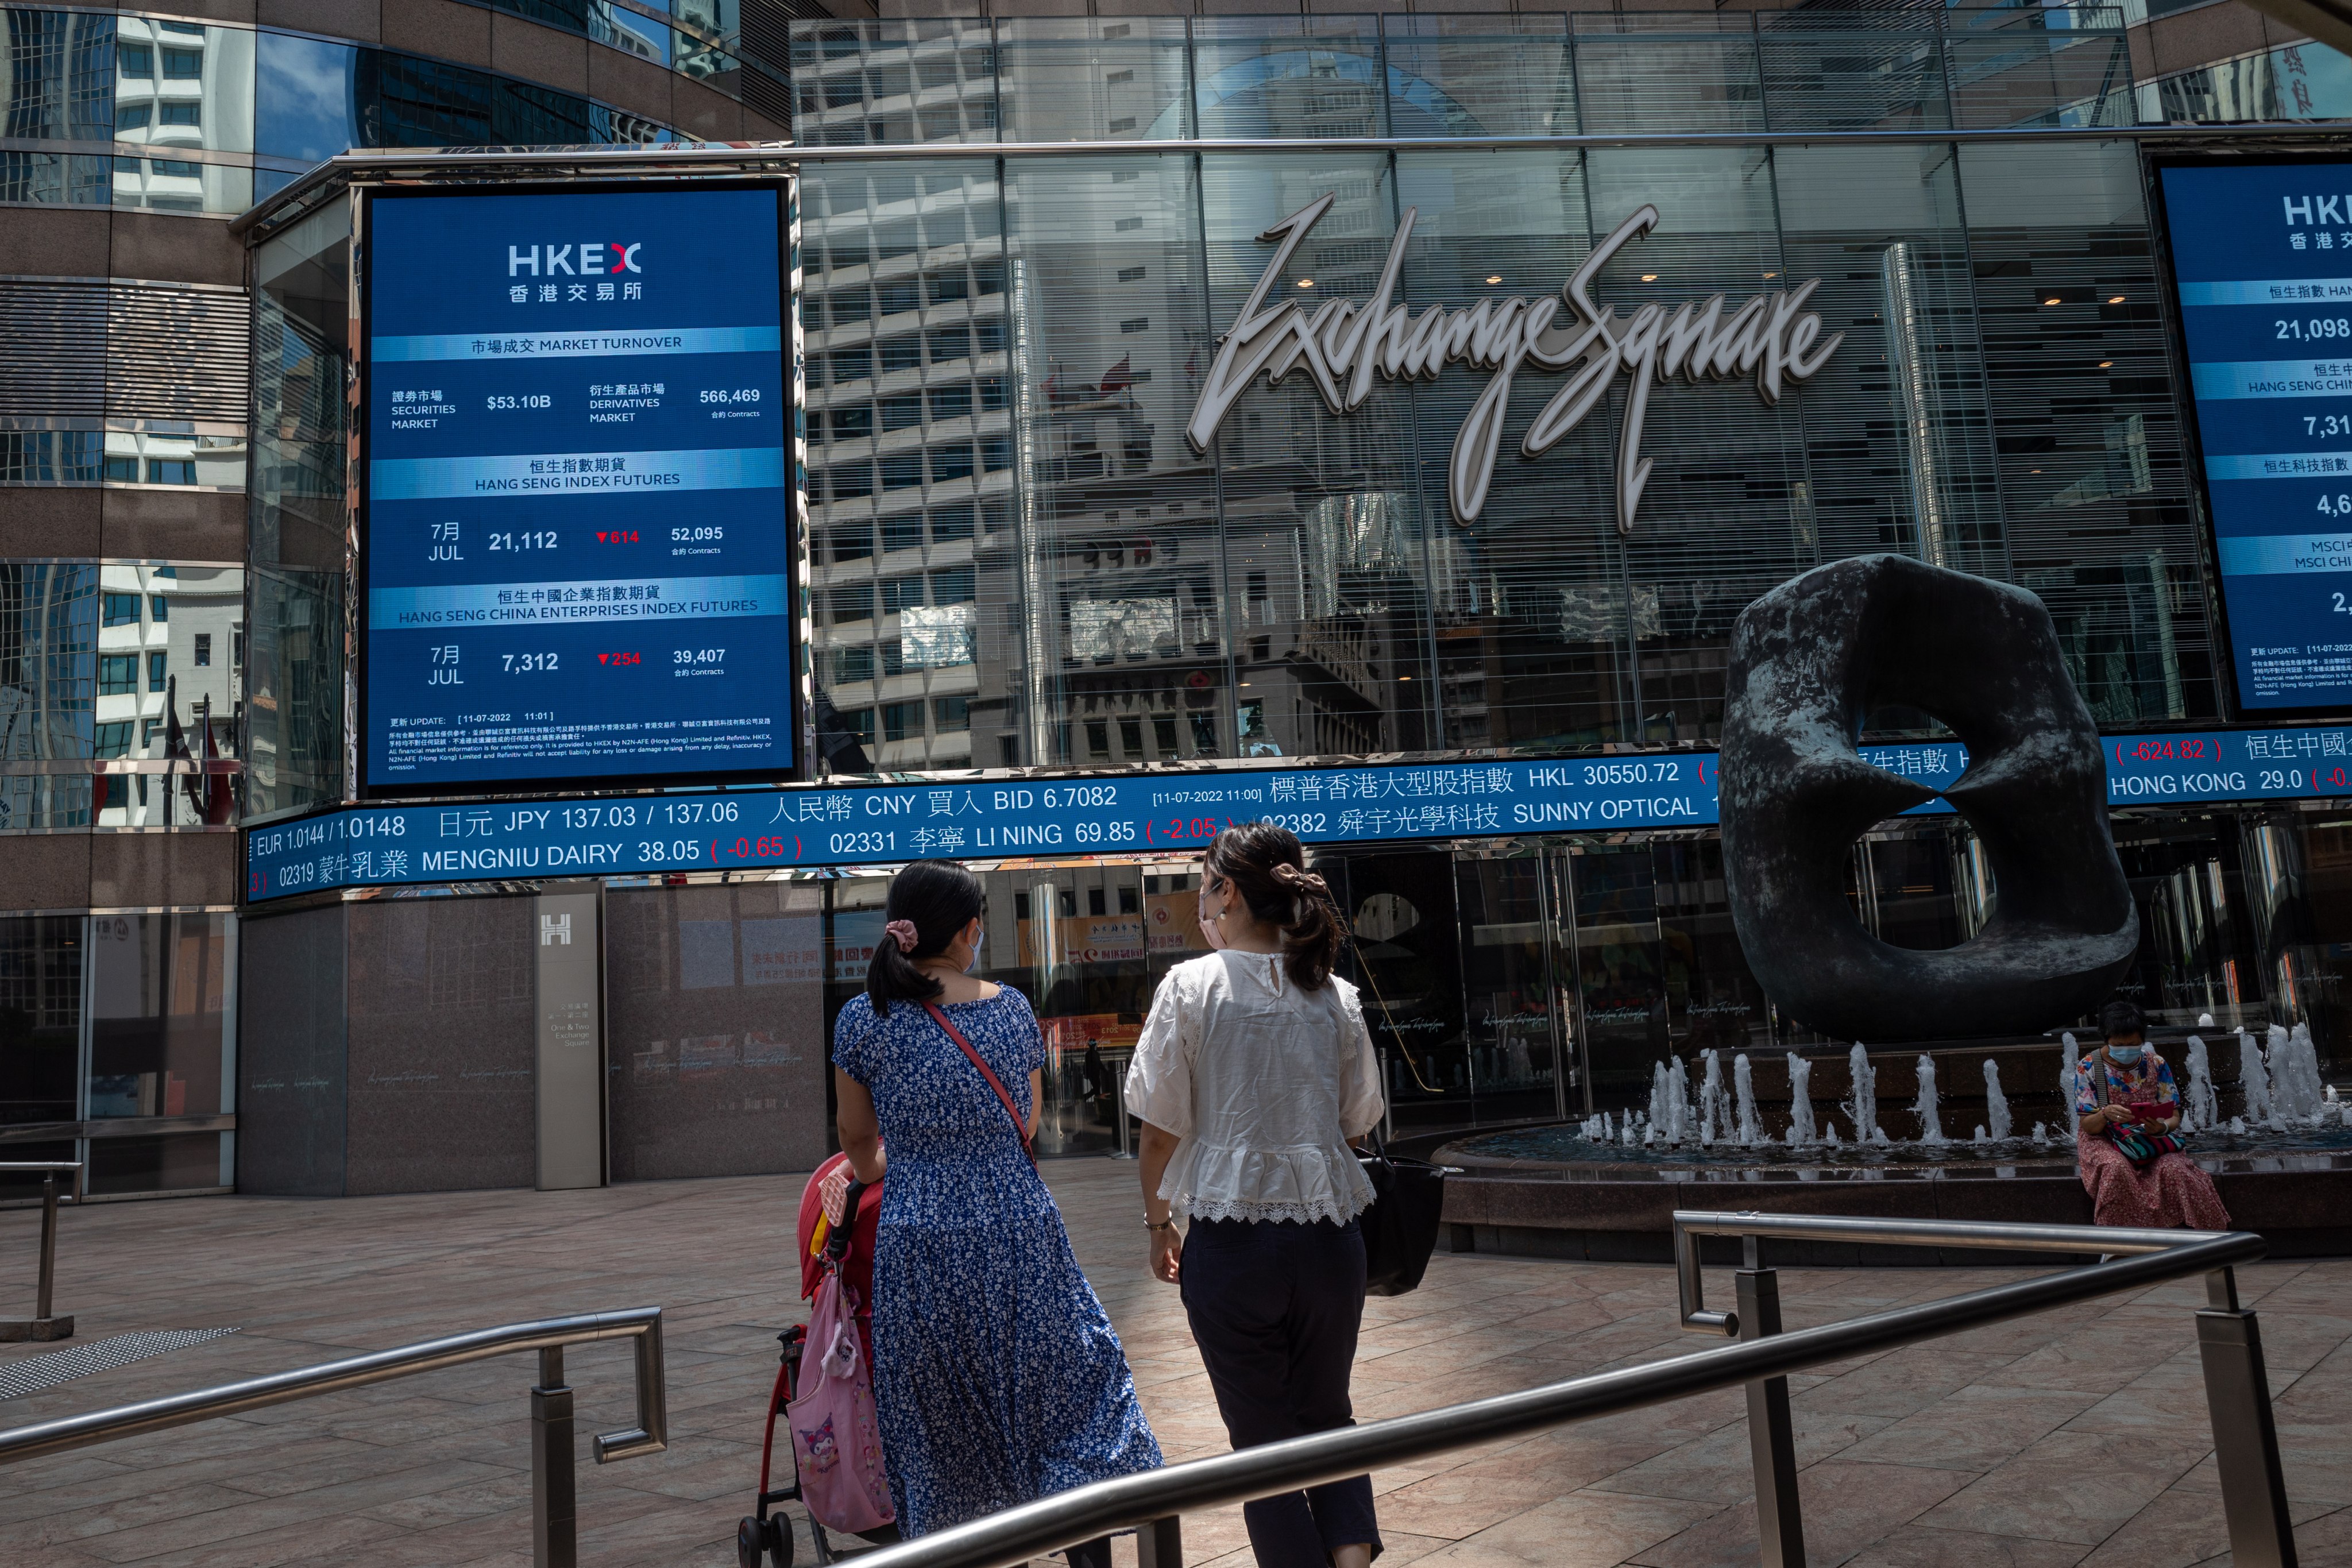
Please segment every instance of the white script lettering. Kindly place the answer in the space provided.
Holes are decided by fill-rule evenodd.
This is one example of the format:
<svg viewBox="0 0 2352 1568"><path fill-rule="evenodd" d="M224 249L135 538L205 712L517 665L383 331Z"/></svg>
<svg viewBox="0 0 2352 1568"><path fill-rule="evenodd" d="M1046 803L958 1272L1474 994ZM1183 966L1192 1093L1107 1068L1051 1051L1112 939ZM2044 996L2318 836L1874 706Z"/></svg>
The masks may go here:
<svg viewBox="0 0 2352 1568"><path fill-rule="evenodd" d="M1658 225L1658 210L1645 205L1587 255L1556 296L1482 300L1464 310L1433 305L1418 316L1392 299L1418 209L1404 210L1370 302L1327 299L1311 309L1288 298L1265 308L1295 251L1336 200L1328 194L1257 237L1278 248L1220 345L1185 434L1193 449L1205 454L1223 417L1261 372L1271 387L1302 368L1335 416L1352 412L1370 395L1375 373L1389 380L1433 379L1452 361L1493 374L1457 434L1448 468L1448 499L1457 524L1472 525L1486 505L1514 377L1523 365L1572 374L1538 414L1521 443L1520 456L1532 460L1559 442L1603 401L1619 370L1630 380L1617 456L1616 509L1619 531L1630 534L1653 462L1639 450L1652 384L1682 374L1690 384L1753 374L1762 400L1776 404L1784 384L1815 374L1843 341L1843 332L1822 338L1821 316L1804 309L1820 280L1758 295L1726 315L1724 293L1673 309L1646 303L1621 321L1615 305L1595 305L1588 292L1596 276L1622 247Z"/></svg>

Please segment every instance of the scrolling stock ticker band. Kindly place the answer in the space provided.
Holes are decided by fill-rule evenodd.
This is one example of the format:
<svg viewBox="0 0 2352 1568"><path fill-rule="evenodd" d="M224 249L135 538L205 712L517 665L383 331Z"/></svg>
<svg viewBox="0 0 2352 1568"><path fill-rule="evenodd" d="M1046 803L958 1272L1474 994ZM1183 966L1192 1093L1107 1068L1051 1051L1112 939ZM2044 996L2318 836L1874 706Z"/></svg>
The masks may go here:
<svg viewBox="0 0 2352 1568"><path fill-rule="evenodd" d="M1345 846L1714 826L1717 822L1716 752L1683 752L1587 758L1363 766L1260 767L1055 779L971 779L891 784L758 786L632 796L344 807L246 831L247 900L253 902L337 889L496 879L889 865L927 858L986 859L1194 851L1229 823L1273 818L1312 846ZM2301 728L2103 737L2111 808L2352 796L2352 727ZM1866 761L1926 783L1957 780L1968 760L1960 743L1863 747ZM1940 799L1906 815L1948 814Z"/></svg>

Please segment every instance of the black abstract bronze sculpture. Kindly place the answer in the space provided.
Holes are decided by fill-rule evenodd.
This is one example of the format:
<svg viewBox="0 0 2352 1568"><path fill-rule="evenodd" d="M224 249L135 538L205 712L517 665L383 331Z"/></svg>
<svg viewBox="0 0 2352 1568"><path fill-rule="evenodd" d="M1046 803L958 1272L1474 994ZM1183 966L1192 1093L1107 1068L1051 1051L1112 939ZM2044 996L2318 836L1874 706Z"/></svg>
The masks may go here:
<svg viewBox="0 0 2352 1568"><path fill-rule="evenodd" d="M1878 555L1825 564L1768 593L1741 614L1732 637L1721 763L1720 821L1735 927L1754 974L1784 1012L1828 1035L1873 1042L2039 1032L2096 1006L2129 963L2137 945L2137 915L2108 831L2103 753L2094 720L2068 679L2047 608L2026 590L1896 556ZM1912 951L1885 944L1862 928L1843 886L1852 844L1871 826L1934 798L1938 791L1865 763L1855 739L1870 712L1896 703L1925 710L1948 725L1969 748L1965 775L1941 793L1981 837L1997 884L1994 914L1976 937L1947 951Z"/></svg>

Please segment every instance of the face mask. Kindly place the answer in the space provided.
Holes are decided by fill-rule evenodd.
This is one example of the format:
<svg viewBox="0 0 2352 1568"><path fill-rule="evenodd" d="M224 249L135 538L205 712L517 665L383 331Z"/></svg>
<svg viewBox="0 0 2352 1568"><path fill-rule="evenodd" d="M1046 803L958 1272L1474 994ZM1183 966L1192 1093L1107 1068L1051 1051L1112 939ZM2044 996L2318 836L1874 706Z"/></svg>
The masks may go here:
<svg viewBox="0 0 2352 1568"><path fill-rule="evenodd" d="M981 951L984 943L985 933L984 929L974 933L971 945L972 958L963 973L971 973L979 967Z"/></svg>
<svg viewBox="0 0 2352 1568"><path fill-rule="evenodd" d="M2137 1065L2140 1060L2144 1048L2141 1045L2121 1046L2111 1045L2106 1047L2108 1058L2117 1065L2127 1067Z"/></svg>
<svg viewBox="0 0 2352 1568"><path fill-rule="evenodd" d="M1199 926L1209 947L1214 952L1227 948L1227 942L1216 924L1207 904L1208 890L1205 881L1199 891L1196 902Z"/></svg>

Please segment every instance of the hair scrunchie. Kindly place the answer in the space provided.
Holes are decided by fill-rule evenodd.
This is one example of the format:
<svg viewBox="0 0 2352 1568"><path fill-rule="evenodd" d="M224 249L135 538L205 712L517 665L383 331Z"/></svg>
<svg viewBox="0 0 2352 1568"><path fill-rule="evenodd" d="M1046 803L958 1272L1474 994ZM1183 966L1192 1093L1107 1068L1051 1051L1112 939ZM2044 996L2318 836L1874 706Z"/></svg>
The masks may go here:
<svg viewBox="0 0 2352 1568"><path fill-rule="evenodd" d="M1318 898L1328 900L1329 896L1327 881L1321 876L1286 863L1280 863L1272 868L1272 874L1277 882L1305 890Z"/></svg>
<svg viewBox="0 0 2352 1568"><path fill-rule="evenodd" d="M919 942L919 933L913 922L906 920L888 921L884 929L885 934L895 941L902 952L911 952Z"/></svg>

